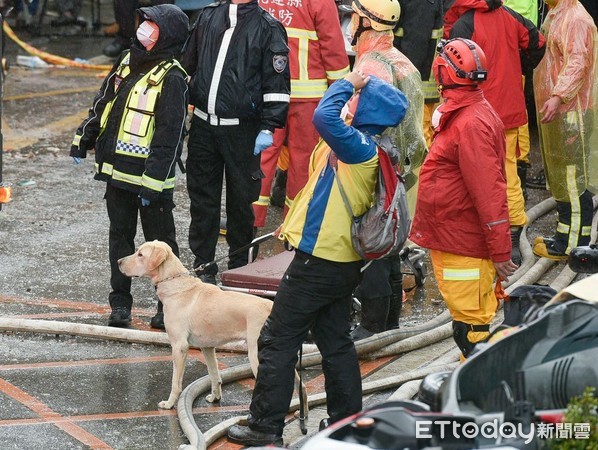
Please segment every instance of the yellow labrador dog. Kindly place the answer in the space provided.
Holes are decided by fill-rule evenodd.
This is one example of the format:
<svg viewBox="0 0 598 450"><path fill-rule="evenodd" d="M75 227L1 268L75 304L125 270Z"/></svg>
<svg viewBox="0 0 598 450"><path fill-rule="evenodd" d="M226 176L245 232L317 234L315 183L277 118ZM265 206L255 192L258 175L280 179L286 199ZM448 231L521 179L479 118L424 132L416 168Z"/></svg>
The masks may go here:
<svg viewBox="0 0 598 450"><path fill-rule="evenodd" d="M206 397L207 402L218 402L221 398L221 387L222 381L218 370L215 352L215 348L234 341L246 340L248 347L248 358L255 377L258 369L257 342L262 327L272 308L272 301L252 295L222 290L217 286L205 283L189 273L167 244L160 241L143 243L135 253L118 261L119 267L123 274L130 277L148 277L157 289L157 294L164 307L164 323L172 349L173 361L173 373L171 390L168 400L160 402L158 406L164 409L172 409L182 390L182 382L188 350L190 346L199 347L204 354L211 383L211 394Z"/></svg>

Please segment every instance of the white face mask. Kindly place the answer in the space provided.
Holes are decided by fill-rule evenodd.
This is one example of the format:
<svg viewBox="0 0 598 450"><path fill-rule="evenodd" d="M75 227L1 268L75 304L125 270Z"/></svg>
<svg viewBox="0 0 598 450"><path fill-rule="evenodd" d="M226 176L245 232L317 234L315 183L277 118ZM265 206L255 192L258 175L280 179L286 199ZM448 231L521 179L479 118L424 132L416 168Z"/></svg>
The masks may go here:
<svg viewBox="0 0 598 450"><path fill-rule="evenodd" d="M157 35L156 30L152 26L147 20L141 23L136 32L136 36L139 41L146 49L149 47L151 48L157 41ZM156 37L152 37L153 34Z"/></svg>
<svg viewBox="0 0 598 450"><path fill-rule="evenodd" d="M434 111L431 118L431 123L434 129L437 129L439 126L442 114L443 113L439 110L440 106L439 105Z"/></svg>

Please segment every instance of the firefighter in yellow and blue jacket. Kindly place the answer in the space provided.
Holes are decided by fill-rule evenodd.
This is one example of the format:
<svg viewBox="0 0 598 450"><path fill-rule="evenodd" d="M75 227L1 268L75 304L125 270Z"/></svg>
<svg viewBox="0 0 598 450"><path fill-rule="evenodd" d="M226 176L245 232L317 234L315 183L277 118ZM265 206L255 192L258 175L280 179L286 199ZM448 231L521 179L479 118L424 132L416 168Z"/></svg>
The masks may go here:
<svg viewBox="0 0 598 450"><path fill-rule="evenodd" d="M177 6L167 4L137 9L139 26L130 50L123 52L103 83L86 118L77 130L70 153L77 165L88 151L95 148L95 179L106 182L105 201L110 222L109 237L109 256L111 271L109 302L112 310L108 325L124 327L130 323L132 303L131 280L119 271L118 260L134 252L137 218L139 213L145 239L166 241L178 256L173 212L173 192L175 185L175 171L182 149L188 100L188 91L185 72L177 60L187 36L188 18ZM162 304L158 301L158 311L149 324L155 328L164 328Z"/></svg>

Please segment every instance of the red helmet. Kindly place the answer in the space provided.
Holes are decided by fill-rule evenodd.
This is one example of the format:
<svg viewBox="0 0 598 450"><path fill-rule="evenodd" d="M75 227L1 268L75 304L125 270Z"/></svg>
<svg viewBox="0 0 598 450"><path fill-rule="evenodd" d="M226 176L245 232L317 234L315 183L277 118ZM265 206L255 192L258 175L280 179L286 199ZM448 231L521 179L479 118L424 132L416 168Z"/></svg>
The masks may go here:
<svg viewBox="0 0 598 450"><path fill-rule="evenodd" d="M434 60L433 71L437 83L445 87L451 83L455 85L475 85L487 79L487 62L486 57L482 49L474 42L470 40L461 38L457 38L445 42L440 48L438 55ZM440 71L440 67L446 67L443 72L447 74L450 80L443 80Z"/></svg>

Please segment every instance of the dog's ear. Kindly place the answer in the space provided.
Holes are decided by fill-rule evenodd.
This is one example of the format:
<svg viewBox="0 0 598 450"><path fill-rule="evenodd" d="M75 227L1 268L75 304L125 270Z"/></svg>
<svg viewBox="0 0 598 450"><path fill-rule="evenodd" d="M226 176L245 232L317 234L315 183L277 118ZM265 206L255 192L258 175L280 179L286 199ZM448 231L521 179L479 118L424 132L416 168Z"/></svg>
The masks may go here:
<svg viewBox="0 0 598 450"><path fill-rule="evenodd" d="M148 270L152 271L158 268L166 259L168 255L166 249L156 246L154 246L150 255L148 259Z"/></svg>

